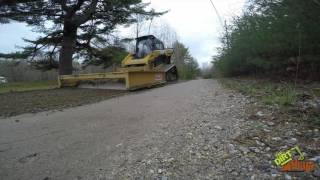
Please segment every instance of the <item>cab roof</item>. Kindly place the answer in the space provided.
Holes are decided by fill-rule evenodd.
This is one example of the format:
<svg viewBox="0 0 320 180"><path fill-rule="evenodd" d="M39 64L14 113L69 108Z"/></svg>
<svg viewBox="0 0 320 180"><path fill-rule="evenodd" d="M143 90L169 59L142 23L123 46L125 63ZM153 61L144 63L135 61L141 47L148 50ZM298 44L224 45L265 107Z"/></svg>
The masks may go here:
<svg viewBox="0 0 320 180"><path fill-rule="evenodd" d="M145 35L147 36L142 36L135 39L138 41L139 41L147 39L158 39L153 35Z"/></svg>

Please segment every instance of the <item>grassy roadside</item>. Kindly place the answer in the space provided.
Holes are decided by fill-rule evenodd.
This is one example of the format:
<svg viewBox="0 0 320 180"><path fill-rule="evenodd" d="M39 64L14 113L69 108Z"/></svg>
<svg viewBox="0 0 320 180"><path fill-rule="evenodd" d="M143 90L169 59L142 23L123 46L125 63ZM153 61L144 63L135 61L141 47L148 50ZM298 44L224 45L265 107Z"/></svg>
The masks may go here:
<svg viewBox="0 0 320 180"><path fill-rule="evenodd" d="M56 88L57 89L39 90L26 91L20 92L0 93L0 112L0 119L3 118L10 117L26 113L34 113L48 111L63 111L64 109L74 107L95 103L123 95L127 93L126 91L110 90L93 89L63 88L62 89Z"/></svg>
<svg viewBox="0 0 320 180"><path fill-rule="evenodd" d="M53 89L58 87L58 85L56 81L39 81L37 82L13 82L4 84L0 84L0 93L15 92L19 92L35 90L40 90Z"/></svg>
<svg viewBox="0 0 320 180"><path fill-rule="evenodd" d="M226 88L240 92L245 96L248 101L245 108L246 117L244 123L241 127L243 132L232 141L238 146L243 148L243 156L251 160L255 165L256 173L261 175L265 173L271 175L272 179L319 179L319 170L311 172L282 172L280 167L274 163L277 153L286 151L294 147L299 147L303 153L306 160L314 160L320 168L320 157L319 159L320 145L319 143L320 137L319 129L320 125L320 108L319 83L301 84L297 84L297 86L293 83L275 82L265 79L235 78L226 78L224 79L219 79L220 83ZM261 178L264 179L271 179L269 178Z"/></svg>
<svg viewBox="0 0 320 180"><path fill-rule="evenodd" d="M296 85L293 83L275 82L271 82L267 80L255 79L228 78L224 78L219 80L222 85L227 88L231 89L236 90L250 97L253 97L256 102L255 105L261 108L265 108L272 109L275 113L293 121L298 122L303 122L307 123L311 125L320 126L320 106L319 102L320 98L320 84L315 83L311 84L300 84Z"/></svg>

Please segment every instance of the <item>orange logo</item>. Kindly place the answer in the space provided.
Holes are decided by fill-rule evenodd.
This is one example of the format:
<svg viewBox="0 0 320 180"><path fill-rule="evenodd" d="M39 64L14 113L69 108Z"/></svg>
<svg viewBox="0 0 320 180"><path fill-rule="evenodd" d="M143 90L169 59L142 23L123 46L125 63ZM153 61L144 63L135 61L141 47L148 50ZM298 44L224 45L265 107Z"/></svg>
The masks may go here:
<svg viewBox="0 0 320 180"><path fill-rule="evenodd" d="M316 163L312 161L305 161L304 158L303 154L297 145L293 148L289 149L289 150L276 153L276 158L274 161L276 165L280 167L282 172L310 172L316 169ZM298 159L294 159L294 154L298 155Z"/></svg>
<svg viewBox="0 0 320 180"><path fill-rule="evenodd" d="M296 160L292 160L286 164L283 167L282 165L281 171L286 172L310 172L314 170L315 170L316 166L315 162L311 161L304 161Z"/></svg>

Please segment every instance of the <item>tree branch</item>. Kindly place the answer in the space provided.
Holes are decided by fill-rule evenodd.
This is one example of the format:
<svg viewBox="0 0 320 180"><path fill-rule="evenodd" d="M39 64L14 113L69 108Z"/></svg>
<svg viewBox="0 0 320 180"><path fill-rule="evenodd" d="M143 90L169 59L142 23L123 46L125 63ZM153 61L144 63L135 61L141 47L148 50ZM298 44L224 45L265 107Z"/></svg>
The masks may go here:
<svg viewBox="0 0 320 180"><path fill-rule="evenodd" d="M74 18L75 21L78 26L88 21L94 13L95 12L98 1L99 0L93 0L89 6L84 11L82 15L79 15Z"/></svg>

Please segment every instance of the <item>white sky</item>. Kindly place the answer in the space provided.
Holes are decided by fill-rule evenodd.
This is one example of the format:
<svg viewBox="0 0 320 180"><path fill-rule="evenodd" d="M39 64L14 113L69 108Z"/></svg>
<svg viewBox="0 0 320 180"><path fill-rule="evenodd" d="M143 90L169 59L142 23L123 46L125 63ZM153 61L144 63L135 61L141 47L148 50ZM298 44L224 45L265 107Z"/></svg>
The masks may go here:
<svg viewBox="0 0 320 180"><path fill-rule="evenodd" d="M211 61L211 57L216 53L216 48L220 46L219 38L223 29L219 20L209 0L144 0L144 2L151 2L150 6L159 11L170 10L169 12L162 17L169 25L175 29L181 41L190 49L191 53L198 61L200 65ZM212 0L224 22L224 20L230 21L232 16L240 15L245 2L245 0Z"/></svg>
<svg viewBox="0 0 320 180"><path fill-rule="evenodd" d="M168 10L170 11L161 18L169 24L177 33L180 41L181 41L190 49L191 53L198 61L200 65L204 64L211 61L211 57L216 53L216 48L220 46L219 40L222 30L222 28L217 16L209 0L142 0L145 2L151 2L150 6L158 11L163 11ZM10 52L16 50L17 45L23 46L22 37L30 39L38 36L31 32L30 29L21 24L2 24L0 27L0 52ZM213 1L223 20L229 21L232 16L239 15L244 5L245 0L211 0Z"/></svg>

